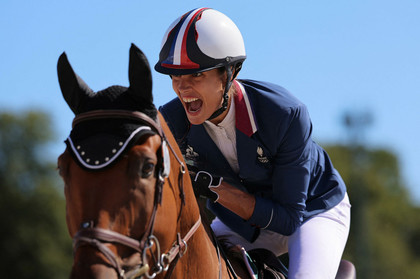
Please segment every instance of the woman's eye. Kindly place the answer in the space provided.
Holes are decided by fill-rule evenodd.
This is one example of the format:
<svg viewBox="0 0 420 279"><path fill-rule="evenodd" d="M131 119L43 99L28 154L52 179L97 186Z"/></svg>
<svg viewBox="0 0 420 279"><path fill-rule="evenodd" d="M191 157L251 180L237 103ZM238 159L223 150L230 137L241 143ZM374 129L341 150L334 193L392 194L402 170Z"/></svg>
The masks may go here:
<svg viewBox="0 0 420 279"><path fill-rule="evenodd" d="M142 178L146 178L152 175L154 171L155 165L152 163L146 162L143 166L141 172L141 176Z"/></svg>

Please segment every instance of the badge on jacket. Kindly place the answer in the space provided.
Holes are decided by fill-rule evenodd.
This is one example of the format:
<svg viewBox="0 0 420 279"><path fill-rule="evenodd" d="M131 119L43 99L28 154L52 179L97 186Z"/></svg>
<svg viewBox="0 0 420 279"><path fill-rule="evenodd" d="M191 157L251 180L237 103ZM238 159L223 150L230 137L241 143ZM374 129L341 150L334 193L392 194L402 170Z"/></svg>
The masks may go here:
<svg viewBox="0 0 420 279"><path fill-rule="evenodd" d="M198 160L199 155L198 153L194 151L193 146L192 148L189 144L185 151L185 160L187 164L187 165L191 165L195 166L196 164L197 158Z"/></svg>
<svg viewBox="0 0 420 279"><path fill-rule="evenodd" d="M258 154L257 158L260 163L265 164L269 162L269 160L264 154L264 149L263 151L262 147L258 146L257 149L257 156Z"/></svg>

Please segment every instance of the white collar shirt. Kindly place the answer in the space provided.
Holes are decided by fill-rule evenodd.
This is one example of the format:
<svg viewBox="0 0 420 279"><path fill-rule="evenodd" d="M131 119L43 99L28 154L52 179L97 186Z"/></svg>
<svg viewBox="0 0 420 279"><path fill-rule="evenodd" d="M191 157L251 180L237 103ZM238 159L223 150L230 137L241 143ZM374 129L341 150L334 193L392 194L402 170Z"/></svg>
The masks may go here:
<svg viewBox="0 0 420 279"><path fill-rule="evenodd" d="M230 107L226 116L218 125L216 125L209 121L204 121L204 126L207 132L211 138L217 146L228 162L234 171L235 173L239 173L239 167L237 154L236 141L235 111L234 101L232 100Z"/></svg>

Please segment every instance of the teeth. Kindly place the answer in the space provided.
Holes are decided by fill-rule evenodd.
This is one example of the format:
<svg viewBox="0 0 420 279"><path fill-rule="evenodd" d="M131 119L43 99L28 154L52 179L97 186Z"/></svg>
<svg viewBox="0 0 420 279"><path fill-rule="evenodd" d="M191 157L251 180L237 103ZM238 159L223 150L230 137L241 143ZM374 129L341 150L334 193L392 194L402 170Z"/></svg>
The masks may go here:
<svg viewBox="0 0 420 279"><path fill-rule="evenodd" d="M197 98L192 98L184 97L182 98L185 103L190 103L195 101L199 99Z"/></svg>

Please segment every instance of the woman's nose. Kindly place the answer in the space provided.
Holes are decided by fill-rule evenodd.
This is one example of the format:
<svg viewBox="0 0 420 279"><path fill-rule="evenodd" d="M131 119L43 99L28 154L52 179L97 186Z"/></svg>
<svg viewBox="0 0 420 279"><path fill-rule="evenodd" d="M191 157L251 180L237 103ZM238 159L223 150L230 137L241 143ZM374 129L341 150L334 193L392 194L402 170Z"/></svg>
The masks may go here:
<svg viewBox="0 0 420 279"><path fill-rule="evenodd" d="M180 77L173 78L173 82L176 87L180 90L183 90L189 88L191 85L191 81L187 74L182 76L178 76Z"/></svg>

